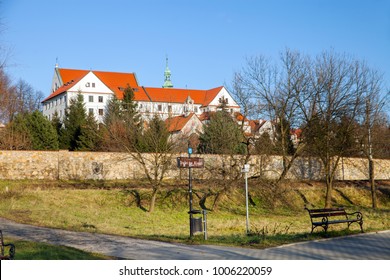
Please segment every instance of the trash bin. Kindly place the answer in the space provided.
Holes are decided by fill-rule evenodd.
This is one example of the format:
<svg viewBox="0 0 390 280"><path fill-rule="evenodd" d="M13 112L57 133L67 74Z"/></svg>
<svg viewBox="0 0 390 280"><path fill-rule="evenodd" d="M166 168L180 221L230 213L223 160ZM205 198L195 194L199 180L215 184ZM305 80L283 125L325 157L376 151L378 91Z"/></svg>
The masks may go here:
<svg viewBox="0 0 390 280"><path fill-rule="evenodd" d="M200 218L192 218L191 220L192 232L193 234L199 232L203 232L202 219L202 217L198 217Z"/></svg>
<svg viewBox="0 0 390 280"><path fill-rule="evenodd" d="M207 211L203 209L204 210L193 210L188 212L190 215L190 235L193 236L193 234L197 233L198 232L203 232L205 240L207 240L207 221L206 214L207 216ZM203 214L203 217L193 217L194 214Z"/></svg>

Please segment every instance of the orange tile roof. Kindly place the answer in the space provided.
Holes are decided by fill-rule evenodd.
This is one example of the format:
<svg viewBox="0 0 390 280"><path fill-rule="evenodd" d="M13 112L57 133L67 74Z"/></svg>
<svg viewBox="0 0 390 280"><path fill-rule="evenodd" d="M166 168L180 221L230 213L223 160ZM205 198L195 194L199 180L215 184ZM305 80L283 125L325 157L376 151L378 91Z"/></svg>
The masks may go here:
<svg viewBox="0 0 390 280"><path fill-rule="evenodd" d="M201 104L202 106L206 106L213 100L223 87L223 86L208 90L179 89L173 88L159 88L145 87L145 89L152 102L180 103L184 103L189 95L195 104Z"/></svg>
<svg viewBox="0 0 390 280"><path fill-rule="evenodd" d="M192 117L195 114L193 113L192 113L187 116L183 116L185 115L169 118L165 120L165 123L169 132L174 132L182 130L183 128Z"/></svg>
<svg viewBox="0 0 390 280"><path fill-rule="evenodd" d="M43 100L42 103L54 97L55 97L68 90L76 84L82 77L80 78L75 80L71 80L60 87L55 91L51 93L48 97Z"/></svg>
<svg viewBox="0 0 390 280"><path fill-rule="evenodd" d="M123 99L123 90L129 85L134 89L134 100L139 101L164 102L169 103L184 103L189 95L195 104L200 104L203 106L207 106L217 95L222 90L223 86L218 87L208 90L181 89L171 88L164 88L142 87L138 85L137 80L134 73L107 72L103 71L97 71L91 70L101 81L115 93L118 99ZM64 85L59 88L41 102L44 102L70 89L75 84L91 71L86 70L66 69L60 68L58 70Z"/></svg>
<svg viewBox="0 0 390 280"><path fill-rule="evenodd" d="M89 71L88 70L84 70L68 69L59 68L58 70L63 83L65 84L70 81L73 80L78 80L85 76L85 75L89 73Z"/></svg>
<svg viewBox="0 0 390 280"><path fill-rule="evenodd" d="M119 99L123 99L123 89L129 85L135 89L135 99L140 100L144 99L147 100L147 96L145 94L141 88L140 90L134 73L127 73L111 72L97 71L91 70L110 90L114 92ZM76 83L86 76L90 71L86 70L66 69L60 68L58 70L64 85L59 88L42 101L43 102L52 98L68 90Z"/></svg>
<svg viewBox="0 0 390 280"><path fill-rule="evenodd" d="M128 85L133 88L137 88L139 87L134 73L129 73L109 72L97 71L93 71L94 74L108 87L115 93L119 100L123 98L123 89L127 87Z"/></svg>

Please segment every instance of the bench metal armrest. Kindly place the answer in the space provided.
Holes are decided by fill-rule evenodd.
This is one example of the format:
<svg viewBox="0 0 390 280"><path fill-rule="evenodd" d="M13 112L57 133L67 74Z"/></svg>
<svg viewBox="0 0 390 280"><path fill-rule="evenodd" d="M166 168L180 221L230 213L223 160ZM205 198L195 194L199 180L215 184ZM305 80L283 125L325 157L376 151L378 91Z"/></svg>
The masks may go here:
<svg viewBox="0 0 390 280"><path fill-rule="evenodd" d="M8 254L9 259L13 260L15 255L15 245L11 243L7 244L2 244L3 247L10 247L9 250L9 256Z"/></svg>
<svg viewBox="0 0 390 280"><path fill-rule="evenodd" d="M363 214L361 212L357 211L356 212L348 213L345 214L349 217L350 216L354 216L357 218L355 219L362 220L363 218Z"/></svg>

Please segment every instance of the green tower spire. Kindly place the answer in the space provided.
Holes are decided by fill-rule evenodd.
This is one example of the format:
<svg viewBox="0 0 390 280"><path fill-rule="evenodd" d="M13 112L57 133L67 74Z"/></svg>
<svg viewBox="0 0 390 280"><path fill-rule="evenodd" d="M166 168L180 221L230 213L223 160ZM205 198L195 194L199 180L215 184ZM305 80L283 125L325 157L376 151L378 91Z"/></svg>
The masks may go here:
<svg viewBox="0 0 390 280"><path fill-rule="evenodd" d="M173 85L170 78L171 76L171 72L168 67L168 57L166 57L166 68L164 72L164 78L165 76L164 81L163 88L173 88Z"/></svg>

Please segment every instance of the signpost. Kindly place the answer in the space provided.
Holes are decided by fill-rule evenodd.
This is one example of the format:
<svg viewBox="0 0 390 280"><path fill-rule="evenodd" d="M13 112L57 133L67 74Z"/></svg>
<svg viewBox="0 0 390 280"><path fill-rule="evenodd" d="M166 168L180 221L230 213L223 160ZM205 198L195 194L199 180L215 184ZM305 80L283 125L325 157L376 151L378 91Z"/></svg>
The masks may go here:
<svg viewBox="0 0 390 280"><path fill-rule="evenodd" d="M189 170L189 212L188 212L190 216L190 237L192 237L195 230L196 230L197 226L195 225L196 219L193 218L193 214L196 214L202 211L194 211L193 208L192 181L192 168L203 168L204 166L204 162L203 158L195 157L191 158L191 154L193 153L192 147L188 146L188 157L178 157L177 160L177 166L180 168L188 168ZM205 234L205 239L206 237L206 232Z"/></svg>
<svg viewBox="0 0 390 280"><path fill-rule="evenodd" d="M204 166L204 162L203 158L195 157L193 158L189 157L178 157L177 160L177 164L179 168L203 168Z"/></svg>

